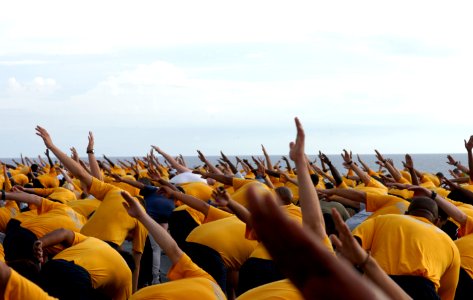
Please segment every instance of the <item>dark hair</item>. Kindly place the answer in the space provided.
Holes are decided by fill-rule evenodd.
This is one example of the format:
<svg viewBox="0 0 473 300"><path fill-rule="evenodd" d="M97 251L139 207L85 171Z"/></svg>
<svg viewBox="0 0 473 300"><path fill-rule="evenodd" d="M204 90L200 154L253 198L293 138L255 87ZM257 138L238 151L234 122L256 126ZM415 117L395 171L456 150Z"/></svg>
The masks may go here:
<svg viewBox="0 0 473 300"><path fill-rule="evenodd" d="M117 251L122 257L125 261L129 268L130 268L131 272L135 272L134 271L136 267L132 254L126 251L122 250L117 250Z"/></svg>
<svg viewBox="0 0 473 300"><path fill-rule="evenodd" d="M310 174L310 177L314 186L317 186L319 182L319 176L316 174Z"/></svg>
<svg viewBox="0 0 473 300"><path fill-rule="evenodd" d="M17 260L7 261L8 266L12 268L21 275L26 278L35 283L38 283L40 278L40 268L38 263L36 263L29 259L21 259Z"/></svg>
<svg viewBox="0 0 473 300"><path fill-rule="evenodd" d="M44 188L44 187L40 181L36 178L34 180L33 178L32 184L33 182L33 187L36 188Z"/></svg>

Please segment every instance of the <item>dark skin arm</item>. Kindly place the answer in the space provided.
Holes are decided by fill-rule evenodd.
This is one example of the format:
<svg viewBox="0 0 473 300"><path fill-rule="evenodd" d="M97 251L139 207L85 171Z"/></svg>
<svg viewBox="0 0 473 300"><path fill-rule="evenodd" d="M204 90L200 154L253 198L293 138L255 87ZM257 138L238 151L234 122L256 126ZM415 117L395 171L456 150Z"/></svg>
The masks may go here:
<svg viewBox="0 0 473 300"><path fill-rule="evenodd" d="M126 179L128 178L123 178L116 174L110 174L115 180L117 182L123 182L139 189L141 189L145 187L145 184L142 183L138 181L134 180Z"/></svg>
<svg viewBox="0 0 473 300"><path fill-rule="evenodd" d="M405 162L403 162L404 167L407 168L411 176L412 184L418 186L419 184L419 180L416 173L414 168L414 164L412 158L409 154L406 154L405 157Z"/></svg>
<svg viewBox="0 0 473 300"><path fill-rule="evenodd" d="M211 178L221 183L228 185L233 185L233 177L225 175L209 173L204 173L196 171L193 172L196 173L201 174L201 175L204 179L207 178Z"/></svg>
<svg viewBox="0 0 473 300"><path fill-rule="evenodd" d="M228 158L222 151L220 153L222 158L228 165L233 173L234 174L238 173L238 171L236 167Z"/></svg>
<svg viewBox="0 0 473 300"><path fill-rule="evenodd" d="M218 189L213 191L212 196L220 207L228 207L241 221L250 226L251 224L251 214L248 209L232 199L228 193L223 187L219 187Z"/></svg>
<svg viewBox="0 0 473 300"><path fill-rule="evenodd" d="M293 171L290 163L287 157L286 156L282 156L282 160L284 160L286 164L286 169L287 167L288 172L292 172Z"/></svg>
<svg viewBox="0 0 473 300"><path fill-rule="evenodd" d="M36 257L40 262L44 261L43 253L43 249L59 244L61 244L67 248L68 247L72 246L75 236L74 232L70 230L62 228L52 231L36 241L33 246L33 251Z"/></svg>
<svg viewBox="0 0 473 300"><path fill-rule="evenodd" d="M336 186L339 186L343 181L341 176L337 169L328 158L325 154L321 153L320 157L321 161L325 163L330 169L332 176L336 183Z"/></svg>

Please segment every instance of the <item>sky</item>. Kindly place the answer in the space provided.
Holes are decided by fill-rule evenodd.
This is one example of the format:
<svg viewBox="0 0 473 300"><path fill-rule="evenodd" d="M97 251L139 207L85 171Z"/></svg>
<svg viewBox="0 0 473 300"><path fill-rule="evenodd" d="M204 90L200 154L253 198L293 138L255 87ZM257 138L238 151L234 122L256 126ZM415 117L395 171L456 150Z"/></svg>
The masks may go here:
<svg viewBox="0 0 473 300"><path fill-rule="evenodd" d="M18 157L20 153L31 156L42 153L45 147L33 131L37 124L46 128L60 148L67 150L73 145L85 155L88 130L94 132L96 153L114 156L144 155L152 143L172 154L195 155L196 148L211 156L222 150L229 154L259 154L263 143L271 154L287 154L289 142L295 137L294 116L300 117L307 134L307 153L339 153L345 148L357 153L373 153L374 147L385 153L464 153L463 140L473 134L472 110L473 106L473 25L471 1L217 1L200 0L196 1L14 1L3 2L0 12L0 110L1 139L0 157Z"/></svg>

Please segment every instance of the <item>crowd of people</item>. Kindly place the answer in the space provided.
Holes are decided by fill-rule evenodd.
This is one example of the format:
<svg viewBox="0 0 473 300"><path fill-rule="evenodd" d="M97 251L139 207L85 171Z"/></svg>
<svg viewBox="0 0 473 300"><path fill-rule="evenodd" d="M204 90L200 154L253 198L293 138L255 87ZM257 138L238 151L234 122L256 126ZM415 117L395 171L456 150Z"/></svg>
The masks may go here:
<svg viewBox="0 0 473 300"><path fill-rule="evenodd" d="M305 153L305 135L301 122L296 118L296 140L290 143L289 156L274 164L263 145L262 156L253 156L251 161L236 157L236 163L222 153L218 163L212 163L198 150L201 166L188 166L183 156L173 157L155 145L146 156L127 160L96 159L94 151L95 143L92 133L88 135L87 160L82 160L74 147L70 156L56 146L47 130L38 126L36 132L46 146L46 159L22 157L11 164L2 162L0 224L0 296L4 299L338 299L473 299L473 170L473 136L464 142L468 157L468 167L448 156L448 162L454 168L448 177L416 169L412 158L407 154L401 167L375 150L378 167L373 169L349 151L343 150L344 170L338 170L326 155L319 152L318 159L311 161ZM165 253L172 265L166 275L162 270L161 259Z"/></svg>

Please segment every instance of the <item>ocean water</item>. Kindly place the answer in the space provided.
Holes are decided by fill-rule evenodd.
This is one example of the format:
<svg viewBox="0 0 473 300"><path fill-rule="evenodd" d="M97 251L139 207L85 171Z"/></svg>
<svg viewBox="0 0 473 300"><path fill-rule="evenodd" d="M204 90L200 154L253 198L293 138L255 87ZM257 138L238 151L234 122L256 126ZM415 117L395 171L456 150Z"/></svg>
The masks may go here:
<svg viewBox="0 0 473 300"><path fill-rule="evenodd" d="M452 170L454 167L446 163L448 154L411 154L416 170L434 173L441 172L448 177L450 177L448 170ZM374 170L378 171L378 166L375 162L376 158L374 154L360 154L360 158ZM332 162L342 174L346 172L345 168L341 165L343 161L341 155L335 155L327 155ZM391 158L398 169L402 169L402 162L404 159L404 155L400 154L382 154L386 158ZM197 156L184 156L187 165L191 168L197 166L202 165L202 163ZM455 158L453 159L460 161L463 165L468 167L467 153L450 154ZM273 164L274 164L281 159L282 155L270 155ZM218 163L219 156L207 156L210 162L214 163ZM252 163L251 155L237 155L243 159L247 159ZM131 160L131 157L111 157L109 158L115 161L118 159L126 159ZM6 163L12 163L12 158L5 158L0 160ZM235 155L227 155L232 162L236 163ZM317 155L308 155L312 161ZM286 165L282 160L280 166L284 167ZM317 163L320 167L320 161L317 156ZM263 155L253 155L259 157L264 158ZM355 156L353 161L357 161L356 156ZM14 160L20 161L19 157Z"/></svg>

